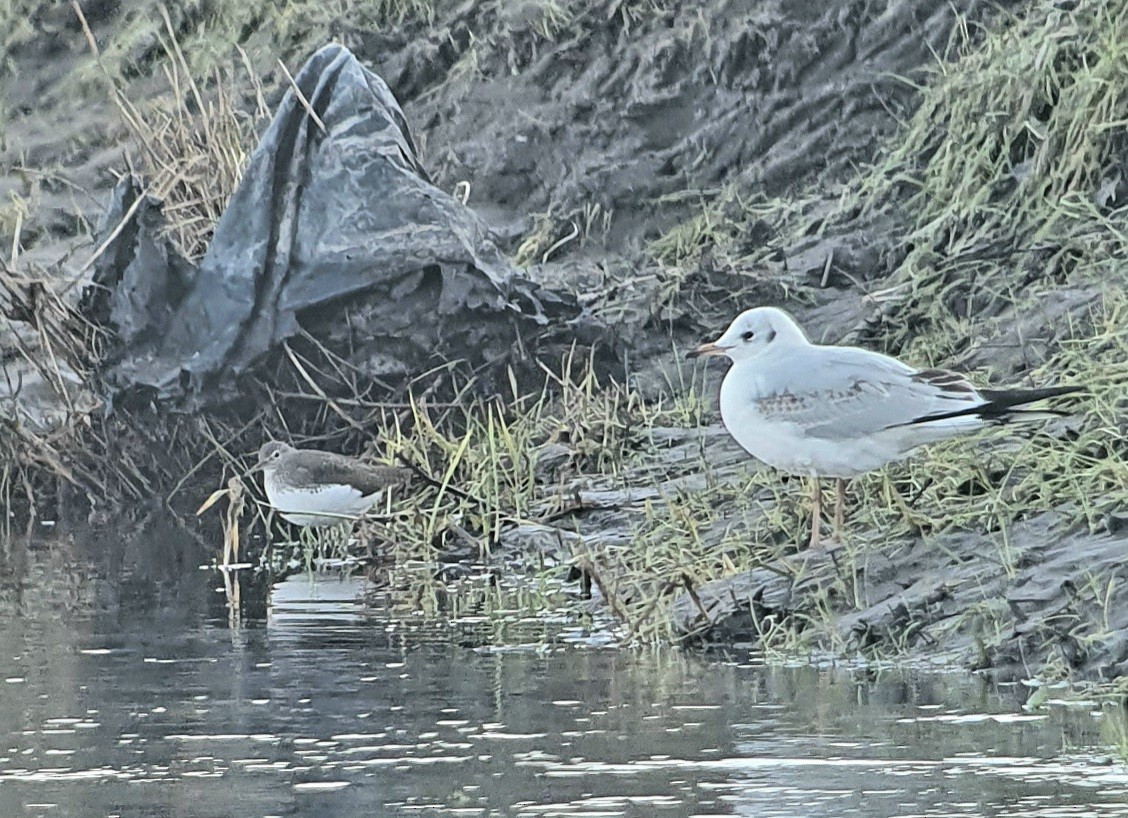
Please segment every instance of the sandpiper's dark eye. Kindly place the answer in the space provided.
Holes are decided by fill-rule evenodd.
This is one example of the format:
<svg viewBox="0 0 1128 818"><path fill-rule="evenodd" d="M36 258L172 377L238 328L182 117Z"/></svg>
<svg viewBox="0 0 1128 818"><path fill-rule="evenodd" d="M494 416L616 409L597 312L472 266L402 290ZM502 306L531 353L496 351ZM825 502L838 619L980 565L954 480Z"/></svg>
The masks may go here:
<svg viewBox="0 0 1128 818"><path fill-rule="evenodd" d="M752 331L745 331L741 336L744 341L750 341L754 337L755 333Z"/></svg>

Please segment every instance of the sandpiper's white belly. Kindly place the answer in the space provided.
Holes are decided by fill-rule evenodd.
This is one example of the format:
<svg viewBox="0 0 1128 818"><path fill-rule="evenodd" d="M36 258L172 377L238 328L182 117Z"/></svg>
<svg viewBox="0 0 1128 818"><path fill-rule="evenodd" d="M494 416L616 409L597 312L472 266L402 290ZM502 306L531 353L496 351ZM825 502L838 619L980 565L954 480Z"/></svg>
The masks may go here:
<svg viewBox="0 0 1128 818"><path fill-rule="evenodd" d="M365 496L353 487L345 485L323 485L316 488L296 487L282 482L268 472L264 477L264 487L271 506L279 512L284 519L296 525L305 526L322 526L339 525L362 515L379 500L382 492L378 492Z"/></svg>

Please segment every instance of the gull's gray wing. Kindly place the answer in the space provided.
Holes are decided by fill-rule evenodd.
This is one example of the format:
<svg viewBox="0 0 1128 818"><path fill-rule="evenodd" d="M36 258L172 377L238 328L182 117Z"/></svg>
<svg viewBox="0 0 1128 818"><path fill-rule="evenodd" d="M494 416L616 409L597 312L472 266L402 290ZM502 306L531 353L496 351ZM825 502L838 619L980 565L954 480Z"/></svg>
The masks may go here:
<svg viewBox="0 0 1128 818"><path fill-rule="evenodd" d="M809 436L833 440L844 440L867 436L890 428L920 424L962 426L978 423L978 419L969 414L952 415L986 403L971 384L957 373L935 369L917 370L891 357L858 348L810 346L769 363L756 379L747 397L764 419L797 424Z"/></svg>

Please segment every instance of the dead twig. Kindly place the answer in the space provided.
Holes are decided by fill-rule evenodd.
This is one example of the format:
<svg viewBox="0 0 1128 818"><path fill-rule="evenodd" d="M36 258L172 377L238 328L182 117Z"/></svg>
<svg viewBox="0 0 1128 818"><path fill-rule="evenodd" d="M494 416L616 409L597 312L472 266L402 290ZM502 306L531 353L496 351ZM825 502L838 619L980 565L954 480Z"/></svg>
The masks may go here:
<svg viewBox="0 0 1128 818"><path fill-rule="evenodd" d="M282 60L278 60L277 63L283 72L297 98L308 114L318 127L323 134L327 133L327 129L323 122L317 114L299 87Z"/></svg>

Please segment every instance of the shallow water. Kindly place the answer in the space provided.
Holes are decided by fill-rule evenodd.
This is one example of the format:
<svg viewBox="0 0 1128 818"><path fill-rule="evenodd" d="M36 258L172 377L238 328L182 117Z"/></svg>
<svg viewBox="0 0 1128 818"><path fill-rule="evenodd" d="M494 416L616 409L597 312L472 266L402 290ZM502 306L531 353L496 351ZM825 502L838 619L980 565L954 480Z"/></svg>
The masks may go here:
<svg viewBox="0 0 1128 818"><path fill-rule="evenodd" d="M57 544L30 549L3 581L0 609L6 623L0 638L0 816L589 816L1055 816L1128 815L1128 771L1100 743L1119 710L1054 707L1031 715L1022 711L1023 689L997 688L962 674L864 673L807 667L775 668L698 653L580 648L552 642L524 650L490 652L397 628L355 601L356 583L289 581L276 590L268 615L229 629L217 574L192 569L120 584Z"/></svg>

